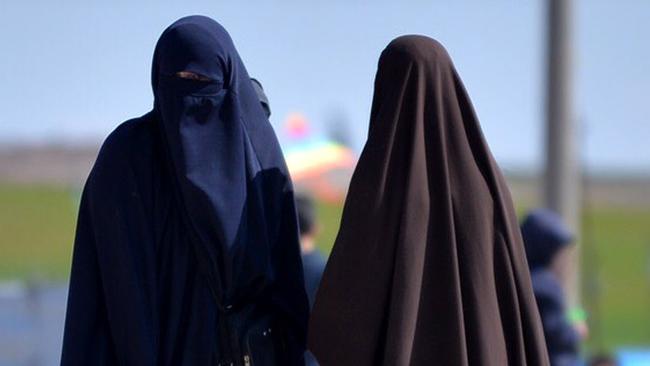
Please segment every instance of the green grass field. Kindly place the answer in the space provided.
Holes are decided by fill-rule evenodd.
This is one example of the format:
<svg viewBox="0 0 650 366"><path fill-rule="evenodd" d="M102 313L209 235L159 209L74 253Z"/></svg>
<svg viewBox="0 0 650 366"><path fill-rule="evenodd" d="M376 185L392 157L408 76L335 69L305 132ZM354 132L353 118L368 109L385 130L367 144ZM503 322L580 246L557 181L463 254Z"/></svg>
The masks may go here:
<svg viewBox="0 0 650 366"><path fill-rule="evenodd" d="M633 209L612 208L596 210L585 217L585 227L582 259L583 271L583 297L587 307L592 314L592 337L591 344L595 347L601 346L607 348L617 344L636 345L650 345L650 209Z"/></svg>
<svg viewBox="0 0 650 366"><path fill-rule="evenodd" d="M586 228L583 255L583 276L586 284L584 292L586 305L592 312L592 330L594 336L590 342L591 348L612 348L619 345L650 345L650 209L610 208L599 208L587 214L585 218ZM23 186L0 184L0 279L27 279L31 278L63 280L68 277L76 214L78 195L76 191L43 186ZM341 206L337 204L320 204L318 210L322 229L319 239L320 248L325 252L329 252L339 226Z"/></svg>
<svg viewBox="0 0 650 366"><path fill-rule="evenodd" d="M0 278L44 278L63 279L68 278L77 207L74 192L59 188L40 186L23 186L0 184Z"/></svg>

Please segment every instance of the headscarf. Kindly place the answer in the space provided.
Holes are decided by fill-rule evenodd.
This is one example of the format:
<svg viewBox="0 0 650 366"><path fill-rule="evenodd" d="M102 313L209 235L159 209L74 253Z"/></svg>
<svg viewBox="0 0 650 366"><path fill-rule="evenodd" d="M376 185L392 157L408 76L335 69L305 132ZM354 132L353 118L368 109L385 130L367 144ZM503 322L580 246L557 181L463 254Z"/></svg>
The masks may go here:
<svg viewBox="0 0 650 366"><path fill-rule="evenodd" d="M521 224L521 231L525 245L528 262L531 269L549 266L553 259L560 249L572 243L574 237L571 231L557 214L547 209L535 209L528 214Z"/></svg>
<svg viewBox="0 0 650 366"><path fill-rule="evenodd" d="M543 366L548 365L545 343L533 294L522 241L508 188L484 138L469 98L446 50L435 40L421 36L403 36L392 41L381 54L376 77L368 139L352 178L337 239L320 287L310 322L309 347L323 366L418 365L471 366Z"/></svg>
<svg viewBox="0 0 650 366"><path fill-rule="evenodd" d="M163 32L155 49L152 72L152 82L155 99L154 110L163 127L163 136L178 190L178 198L186 213L187 221L199 243L198 254L215 287L221 305L230 307L232 302L242 301L241 297L255 294L239 294L232 284L236 281L241 289L262 285L256 281L273 276L269 261L264 260L248 263L259 258L269 258L272 238L277 235L276 214L273 210L280 207L284 194L290 184L283 156L272 128L265 115L254 87L229 35L223 27L210 18L199 16L181 18ZM190 80L177 77L177 72L190 72L210 80ZM269 170L276 170L286 181L275 181ZM237 276L245 278L244 284Z"/></svg>

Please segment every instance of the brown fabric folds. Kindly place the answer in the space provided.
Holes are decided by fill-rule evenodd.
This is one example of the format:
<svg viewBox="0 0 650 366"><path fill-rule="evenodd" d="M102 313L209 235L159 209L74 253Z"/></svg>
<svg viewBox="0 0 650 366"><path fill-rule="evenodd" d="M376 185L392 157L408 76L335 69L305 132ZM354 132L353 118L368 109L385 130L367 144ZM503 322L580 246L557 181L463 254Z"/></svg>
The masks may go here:
<svg viewBox="0 0 650 366"><path fill-rule="evenodd" d="M522 365L545 366L549 364L539 316L533 295L522 241L508 188L483 136L470 100L446 50L435 40L421 36L403 36L392 41L381 55L376 76L368 139L352 179L338 236L319 291L311 319L309 341L310 348L323 366L405 365L486 366Z"/></svg>

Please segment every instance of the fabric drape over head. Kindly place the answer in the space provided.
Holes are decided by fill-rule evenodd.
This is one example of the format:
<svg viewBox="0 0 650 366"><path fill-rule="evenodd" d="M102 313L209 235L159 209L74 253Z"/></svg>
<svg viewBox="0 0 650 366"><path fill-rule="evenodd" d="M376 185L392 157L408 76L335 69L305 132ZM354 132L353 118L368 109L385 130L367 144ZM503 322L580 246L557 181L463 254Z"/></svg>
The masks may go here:
<svg viewBox="0 0 650 366"><path fill-rule="evenodd" d="M218 289L221 303L237 302L238 290L232 284L234 276L239 276L239 288L250 289L264 284L255 282L272 276L270 262L266 260L249 263L238 263L260 258L269 259L270 239L278 228L266 226L275 219L273 210L281 206L282 194L288 175L281 152L272 129L262 109L256 92L227 32L217 23L207 18L190 17L179 20L165 31L158 42L154 55L152 80L155 98L154 109L162 124L165 143L179 195L178 199L186 214L187 222L200 245L200 255L208 260L206 270L221 269L222 273L210 275ZM176 76L179 71L189 72L210 79L206 81L182 79ZM271 179L254 179L268 169L276 169L268 173ZM284 177L285 182L272 181L271 173Z"/></svg>
<svg viewBox="0 0 650 366"><path fill-rule="evenodd" d="M524 250L508 188L484 138L469 98L447 52L438 42L424 36L403 36L391 42L380 57L375 83L368 138L350 184L339 233L319 290L310 323L309 347L323 366L405 365L488 366L546 366L548 362L540 321L532 291Z"/></svg>
<svg viewBox="0 0 650 366"><path fill-rule="evenodd" d="M225 316L253 303L254 310L271 316L287 328L296 365L302 357L308 311L308 305L303 286L296 213L291 182L277 139L260 103L247 72L226 30L213 20L201 15L179 19L164 31L155 49L152 71L154 107L150 114L122 123L106 140L87 181L81 201L71 278L62 360L63 365L123 364L128 365L203 365L220 363L224 350L218 342ZM191 79L179 77L179 71L196 75Z"/></svg>

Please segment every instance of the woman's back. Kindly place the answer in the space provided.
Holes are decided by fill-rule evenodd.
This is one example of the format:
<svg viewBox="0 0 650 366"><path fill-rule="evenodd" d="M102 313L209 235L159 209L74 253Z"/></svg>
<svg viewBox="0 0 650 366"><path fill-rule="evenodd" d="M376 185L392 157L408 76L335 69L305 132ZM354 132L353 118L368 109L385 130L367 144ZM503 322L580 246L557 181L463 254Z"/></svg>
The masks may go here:
<svg viewBox="0 0 650 366"><path fill-rule="evenodd" d="M381 55L377 72L368 139L350 185L340 230L318 294L310 325L310 347L323 366L336 365L547 365L548 361L521 240L508 189L483 137L468 96L445 49L434 40L420 36L405 36L392 41Z"/></svg>

